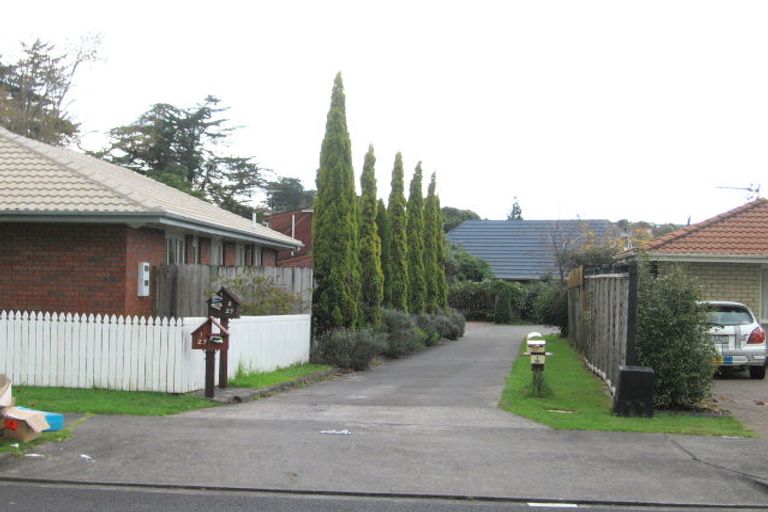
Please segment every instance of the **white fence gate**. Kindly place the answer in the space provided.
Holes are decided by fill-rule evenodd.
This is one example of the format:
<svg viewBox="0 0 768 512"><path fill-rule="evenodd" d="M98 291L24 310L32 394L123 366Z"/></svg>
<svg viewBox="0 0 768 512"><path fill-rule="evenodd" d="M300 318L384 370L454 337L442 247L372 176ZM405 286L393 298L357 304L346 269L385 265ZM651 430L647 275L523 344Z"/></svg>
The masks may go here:
<svg viewBox="0 0 768 512"><path fill-rule="evenodd" d="M192 350L190 334L204 319L180 319L15 312L0 312L0 373L4 373L17 385L112 389L138 391L157 391L182 393L204 388L204 352ZM307 361L309 357L310 315L287 315L283 316L249 317L231 320L232 341L229 356L229 374L233 377L239 366L253 370L267 371Z"/></svg>

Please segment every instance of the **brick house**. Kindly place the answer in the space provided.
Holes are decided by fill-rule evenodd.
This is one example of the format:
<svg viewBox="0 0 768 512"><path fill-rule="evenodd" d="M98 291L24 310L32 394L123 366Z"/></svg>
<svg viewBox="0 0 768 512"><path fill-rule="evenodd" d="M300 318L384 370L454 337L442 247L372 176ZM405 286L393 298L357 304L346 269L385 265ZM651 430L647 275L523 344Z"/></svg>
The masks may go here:
<svg viewBox="0 0 768 512"><path fill-rule="evenodd" d="M649 242L644 248L651 261L676 263L682 266L688 275L697 279L700 283L703 297L708 300L729 300L744 303L764 322L768 319L768 199L759 198L744 205L699 223L684 227ZM633 253L623 253L619 259L632 259Z"/></svg>
<svg viewBox="0 0 768 512"><path fill-rule="evenodd" d="M267 219L270 228L279 232L290 236L300 241L305 245L297 250L282 250L277 252L277 266L312 267L312 258L311 254L312 242L312 233L313 209L304 209L278 213L270 215Z"/></svg>
<svg viewBox="0 0 768 512"><path fill-rule="evenodd" d="M0 310L24 310L142 315L152 314L152 294L139 288L140 263L158 264L187 263L216 265L275 266L278 250L300 250L301 242L129 170L70 150L54 147L19 136L0 128Z"/></svg>

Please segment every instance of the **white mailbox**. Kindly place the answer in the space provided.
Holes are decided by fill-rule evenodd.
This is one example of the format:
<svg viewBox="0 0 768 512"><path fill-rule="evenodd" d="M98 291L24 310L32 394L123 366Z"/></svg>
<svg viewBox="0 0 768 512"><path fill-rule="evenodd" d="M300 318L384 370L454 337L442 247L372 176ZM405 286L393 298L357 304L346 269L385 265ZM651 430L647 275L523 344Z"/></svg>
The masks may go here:
<svg viewBox="0 0 768 512"><path fill-rule="evenodd" d="M528 351L525 355L530 355L532 365L544 365L547 353L546 352L546 341L540 333L536 332L532 332L525 336L525 343L526 341Z"/></svg>
<svg viewBox="0 0 768 512"><path fill-rule="evenodd" d="M150 262L140 262L138 265L138 289L137 295L140 297L148 297L150 294Z"/></svg>

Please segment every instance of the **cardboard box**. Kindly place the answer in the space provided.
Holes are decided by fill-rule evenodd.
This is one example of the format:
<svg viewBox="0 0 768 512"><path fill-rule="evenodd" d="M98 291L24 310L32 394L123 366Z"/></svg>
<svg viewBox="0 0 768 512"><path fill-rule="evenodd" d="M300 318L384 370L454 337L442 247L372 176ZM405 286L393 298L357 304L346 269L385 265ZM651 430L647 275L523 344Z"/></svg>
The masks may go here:
<svg viewBox="0 0 768 512"><path fill-rule="evenodd" d="M14 403L12 395L12 383L10 379L5 374L0 374L0 408L7 407L12 407Z"/></svg>
<svg viewBox="0 0 768 512"><path fill-rule="evenodd" d="M44 411L36 410L28 408L21 406L17 406L16 409L23 411L29 412L33 412L42 414L45 418L49 425L48 429L44 430L44 432L50 432L59 431L64 428L64 418L63 414Z"/></svg>
<svg viewBox="0 0 768 512"><path fill-rule="evenodd" d="M3 439L24 442L28 442L37 438L42 432L50 427L45 417L42 413L29 411L23 411L13 407L5 407L0 414L2 416L4 431Z"/></svg>

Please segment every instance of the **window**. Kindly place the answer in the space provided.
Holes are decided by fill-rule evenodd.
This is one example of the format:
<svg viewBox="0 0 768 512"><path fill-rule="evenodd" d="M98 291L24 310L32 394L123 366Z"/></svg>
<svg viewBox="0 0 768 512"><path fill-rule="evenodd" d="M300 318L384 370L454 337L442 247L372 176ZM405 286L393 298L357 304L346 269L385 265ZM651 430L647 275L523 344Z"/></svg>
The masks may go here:
<svg viewBox="0 0 768 512"><path fill-rule="evenodd" d="M223 244L221 240L211 240L211 265L223 265L224 259Z"/></svg>
<svg viewBox="0 0 768 512"><path fill-rule="evenodd" d="M166 264L183 264L185 261L185 243L183 238L174 236L170 236L166 238Z"/></svg>
<svg viewBox="0 0 768 512"><path fill-rule="evenodd" d="M262 264L262 247L257 245L253 245L253 263L252 261L253 266L261 266Z"/></svg>
<svg viewBox="0 0 768 512"><path fill-rule="evenodd" d="M235 266L246 266L246 247L242 244L236 244L236 259Z"/></svg>

